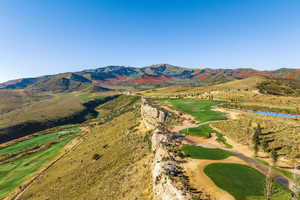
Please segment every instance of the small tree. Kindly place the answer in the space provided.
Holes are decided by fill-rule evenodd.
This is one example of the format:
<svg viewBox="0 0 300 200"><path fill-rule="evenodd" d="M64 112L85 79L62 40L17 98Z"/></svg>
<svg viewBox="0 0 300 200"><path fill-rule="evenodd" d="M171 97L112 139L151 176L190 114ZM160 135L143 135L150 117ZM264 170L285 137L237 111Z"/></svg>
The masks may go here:
<svg viewBox="0 0 300 200"><path fill-rule="evenodd" d="M97 153L95 153L92 158L93 160L97 160L101 158L101 155Z"/></svg>
<svg viewBox="0 0 300 200"><path fill-rule="evenodd" d="M259 150L259 145L256 143L255 143L253 148L254 152L254 155L256 158Z"/></svg>
<svg viewBox="0 0 300 200"><path fill-rule="evenodd" d="M261 145L264 151L267 152L269 151L269 146L266 140L263 140L261 143Z"/></svg>
<svg viewBox="0 0 300 200"><path fill-rule="evenodd" d="M254 150L255 156L256 157L259 150L260 141L261 129L260 125L259 123L255 129L252 139L252 142L254 146Z"/></svg>
<svg viewBox="0 0 300 200"><path fill-rule="evenodd" d="M271 157L273 166L275 166L278 160L279 156L276 150L274 149L272 149L271 153Z"/></svg>

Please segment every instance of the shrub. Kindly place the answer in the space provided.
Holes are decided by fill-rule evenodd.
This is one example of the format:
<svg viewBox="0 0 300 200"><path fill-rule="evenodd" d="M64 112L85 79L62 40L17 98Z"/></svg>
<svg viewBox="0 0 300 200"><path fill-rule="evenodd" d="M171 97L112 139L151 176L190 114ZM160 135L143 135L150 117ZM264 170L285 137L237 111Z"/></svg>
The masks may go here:
<svg viewBox="0 0 300 200"><path fill-rule="evenodd" d="M95 153L92 158L93 160L97 160L101 158L101 155L97 153Z"/></svg>

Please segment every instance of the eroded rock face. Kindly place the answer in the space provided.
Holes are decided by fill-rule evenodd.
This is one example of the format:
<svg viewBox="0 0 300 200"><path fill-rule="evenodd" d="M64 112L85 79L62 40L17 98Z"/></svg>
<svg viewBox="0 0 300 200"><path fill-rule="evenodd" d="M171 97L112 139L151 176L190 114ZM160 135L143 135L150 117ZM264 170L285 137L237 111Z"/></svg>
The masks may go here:
<svg viewBox="0 0 300 200"><path fill-rule="evenodd" d="M170 140L169 136L158 129L153 131L152 142L152 149L155 155L154 158L154 166L152 171L154 199L157 200L188 200L192 199L190 195L176 187L173 179L172 181L172 177L176 176L178 172L177 167L177 162L172 160L172 155L165 144Z"/></svg>
<svg viewBox="0 0 300 200"><path fill-rule="evenodd" d="M177 165L179 164L175 161L173 153L167 148L170 144L174 143L171 134L167 131L162 129L163 125L167 119L167 112L160 109L152 106L144 99L143 99L141 107L141 112L143 120L144 125L148 128L153 130L152 139L151 137L152 145L152 150L154 153L154 158L152 174L153 180L153 184L154 200L189 200L193 198L187 193L178 188L175 183L174 177L178 175L179 171Z"/></svg>
<svg viewBox="0 0 300 200"><path fill-rule="evenodd" d="M166 121L167 117L167 112L161 110L157 108L153 107L144 99L142 99L141 113L143 121L146 127L150 129L154 129Z"/></svg>

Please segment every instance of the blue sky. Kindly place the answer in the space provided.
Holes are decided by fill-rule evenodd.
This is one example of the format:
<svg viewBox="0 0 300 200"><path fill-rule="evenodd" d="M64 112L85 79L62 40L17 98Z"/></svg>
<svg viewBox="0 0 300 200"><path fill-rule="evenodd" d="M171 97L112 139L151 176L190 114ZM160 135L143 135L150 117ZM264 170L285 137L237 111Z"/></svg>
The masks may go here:
<svg viewBox="0 0 300 200"><path fill-rule="evenodd" d="M165 63L189 67L224 67L228 68L245 67L253 67L259 69L272 69L280 67L289 67L300 68L300 0L294 0L133 0L19 0L0 0L0 81L23 77L29 77L60 72L73 71L107 65L143 66L152 64Z"/></svg>

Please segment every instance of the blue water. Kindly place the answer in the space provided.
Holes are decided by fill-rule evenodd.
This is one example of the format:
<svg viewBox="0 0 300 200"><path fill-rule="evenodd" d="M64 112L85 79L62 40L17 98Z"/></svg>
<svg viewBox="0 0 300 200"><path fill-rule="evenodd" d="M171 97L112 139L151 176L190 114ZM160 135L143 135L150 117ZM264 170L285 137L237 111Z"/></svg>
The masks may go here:
<svg viewBox="0 0 300 200"><path fill-rule="evenodd" d="M258 111L251 110L247 110L247 112L251 112L261 114L270 116L283 117L300 117L300 115L287 114L283 113L270 112Z"/></svg>

